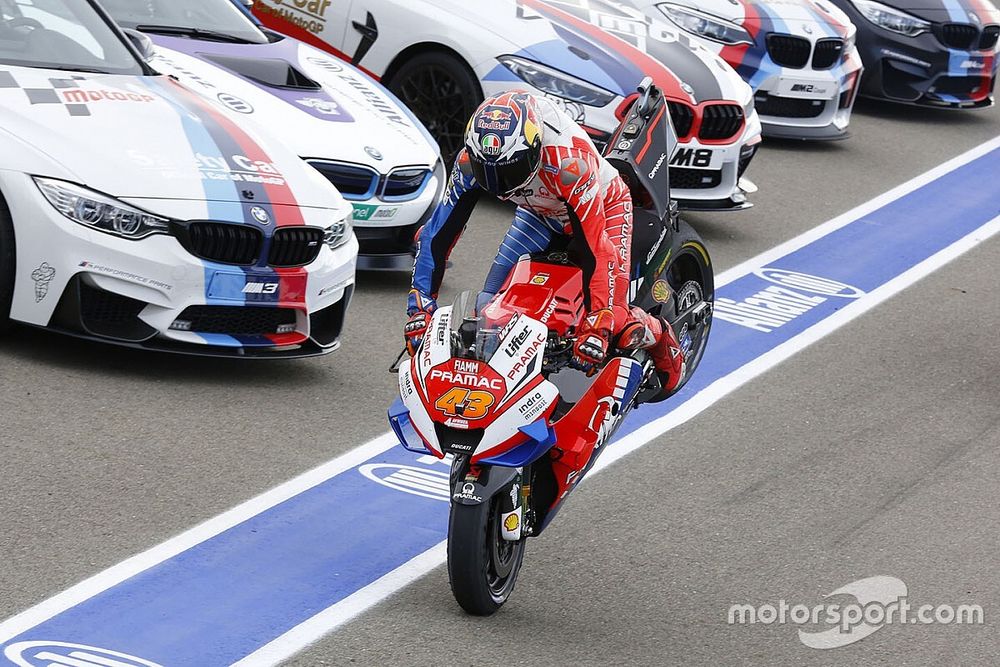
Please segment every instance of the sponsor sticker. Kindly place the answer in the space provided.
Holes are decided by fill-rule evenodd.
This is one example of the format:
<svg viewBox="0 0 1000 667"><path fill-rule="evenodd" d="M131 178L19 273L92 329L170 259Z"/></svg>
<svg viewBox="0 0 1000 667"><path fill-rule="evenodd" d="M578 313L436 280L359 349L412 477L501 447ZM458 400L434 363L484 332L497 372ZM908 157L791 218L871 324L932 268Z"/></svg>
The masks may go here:
<svg viewBox="0 0 1000 667"><path fill-rule="evenodd" d="M804 79L780 77L775 94L779 96L809 99L831 99L836 91L833 81L819 81Z"/></svg>
<svg viewBox="0 0 1000 667"><path fill-rule="evenodd" d="M481 141L482 149L484 154L490 156L499 156L501 152L503 143L499 136L493 133L484 135Z"/></svg>
<svg viewBox="0 0 1000 667"><path fill-rule="evenodd" d="M539 285L543 285L547 283L549 279L549 274L543 273L539 273L531 278L531 284Z"/></svg>
<svg viewBox="0 0 1000 667"><path fill-rule="evenodd" d="M652 287L652 296L655 301L659 303L667 303L669 300L671 292L668 283L662 279L655 282Z"/></svg>
<svg viewBox="0 0 1000 667"><path fill-rule="evenodd" d="M35 283L35 297L36 303L39 303L47 297L50 284L56 275L56 270L45 261L31 273L31 278Z"/></svg>
<svg viewBox="0 0 1000 667"><path fill-rule="evenodd" d="M353 206L353 219L355 223L389 223L393 221L397 215L400 207L396 206L386 206L367 204L357 204L356 202Z"/></svg>

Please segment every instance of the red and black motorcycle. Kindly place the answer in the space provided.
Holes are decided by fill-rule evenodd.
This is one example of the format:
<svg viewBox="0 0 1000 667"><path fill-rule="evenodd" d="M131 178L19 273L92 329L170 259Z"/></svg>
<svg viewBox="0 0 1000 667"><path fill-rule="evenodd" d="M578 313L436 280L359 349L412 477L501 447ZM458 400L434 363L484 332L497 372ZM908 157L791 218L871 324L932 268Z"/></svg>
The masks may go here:
<svg viewBox="0 0 1000 667"><path fill-rule="evenodd" d="M452 590L459 604L470 614L491 615L509 598L522 563L526 538L540 536L629 413L640 404L667 399L647 352L640 349L616 349L599 369L583 372L572 365L573 339L584 315L582 271L574 264L571 248L550 250L520 260L497 295L462 294L453 305L437 309L419 352L399 369L400 397L389 410L389 421L403 446L412 451L453 457L451 471L452 496L448 537L448 569ZM711 324L714 283L709 254L697 234L679 218L669 199L667 162L676 142L662 95L647 78L639 88L640 95L605 153L630 185L636 206L632 253L636 267L632 303L673 323L686 358L684 383L696 369L703 355Z"/></svg>

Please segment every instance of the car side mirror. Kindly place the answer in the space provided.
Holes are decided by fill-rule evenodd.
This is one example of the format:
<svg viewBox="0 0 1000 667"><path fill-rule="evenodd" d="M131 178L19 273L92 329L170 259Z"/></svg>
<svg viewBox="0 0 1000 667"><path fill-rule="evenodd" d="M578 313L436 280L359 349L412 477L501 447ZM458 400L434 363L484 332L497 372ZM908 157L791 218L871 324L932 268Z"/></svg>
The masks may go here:
<svg viewBox="0 0 1000 667"><path fill-rule="evenodd" d="M122 30L139 53L143 60L148 61L154 56L154 45L151 39L145 34L139 31L132 29L126 28Z"/></svg>

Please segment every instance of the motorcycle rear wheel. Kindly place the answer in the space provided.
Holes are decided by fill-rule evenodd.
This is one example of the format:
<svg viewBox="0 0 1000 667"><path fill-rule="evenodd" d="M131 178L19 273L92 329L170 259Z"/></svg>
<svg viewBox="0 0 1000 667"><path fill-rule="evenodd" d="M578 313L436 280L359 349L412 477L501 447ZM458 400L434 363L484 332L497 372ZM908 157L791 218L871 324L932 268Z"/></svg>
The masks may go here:
<svg viewBox="0 0 1000 667"><path fill-rule="evenodd" d="M513 589L523 560L525 541L511 542L502 539L500 522L501 510L500 493L488 501L477 505L452 504L450 513L447 552L447 560L450 586L457 602L469 614L480 616L491 616L506 602Z"/></svg>
<svg viewBox="0 0 1000 667"><path fill-rule="evenodd" d="M674 235L671 259L663 274L670 288L671 294L670 303L662 314L672 322L678 314L701 302L714 304L714 274L708 251L697 232L684 221L680 221L679 229ZM673 391L662 391L650 399L650 403L660 402L677 393L689 380L702 360L711 329L712 317L710 310L707 318L695 326L682 328L676 331L685 352L685 373L681 381Z"/></svg>

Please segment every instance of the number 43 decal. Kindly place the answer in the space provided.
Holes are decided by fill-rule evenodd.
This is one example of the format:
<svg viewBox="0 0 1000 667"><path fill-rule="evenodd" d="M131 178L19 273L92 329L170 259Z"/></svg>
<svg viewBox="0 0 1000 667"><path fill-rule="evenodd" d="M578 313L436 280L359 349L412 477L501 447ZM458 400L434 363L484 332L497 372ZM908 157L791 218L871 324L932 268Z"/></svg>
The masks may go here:
<svg viewBox="0 0 1000 667"><path fill-rule="evenodd" d="M471 420L478 419L486 416L489 408L495 401L493 395L484 391L456 387L449 390L436 401L435 407L447 416L458 417Z"/></svg>

